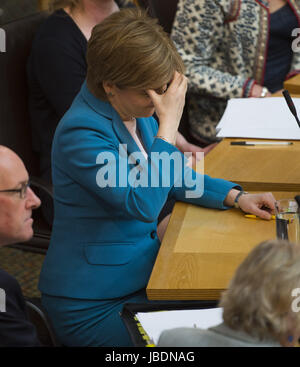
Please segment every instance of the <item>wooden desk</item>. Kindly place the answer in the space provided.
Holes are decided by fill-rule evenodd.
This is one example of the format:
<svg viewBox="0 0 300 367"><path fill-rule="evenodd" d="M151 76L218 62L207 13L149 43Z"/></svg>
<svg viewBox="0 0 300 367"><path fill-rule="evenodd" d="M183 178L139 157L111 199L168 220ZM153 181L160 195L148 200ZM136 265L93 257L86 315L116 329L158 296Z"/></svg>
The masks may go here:
<svg viewBox="0 0 300 367"><path fill-rule="evenodd" d="M290 92L290 96L294 98L300 98L300 94L297 94L300 93L300 89L299 92L297 93L294 93ZM281 91L280 92L274 93L273 92L272 97L283 97L283 95Z"/></svg>
<svg viewBox="0 0 300 367"><path fill-rule="evenodd" d="M263 241L276 238L275 220L270 221L246 219L243 213L235 209L223 211L198 207L182 203L177 203L174 209L147 287L147 297L152 300L214 300L219 299L222 291L226 289L236 269L254 246ZM226 138L206 156L204 163L204 173L214 177L222 178L241 184L246 191L272 191L276 199L287 198L292 198L300 192L300 141L294 141L292 146L262 146L250 147L229 145L231 141L246 139L230 139Z"/></svg>
<svg viewBox="0 0 300 367"><path fill-rule="evenodd" d="M288 90L290 93L299 94L300 94L300 74L297 75L284 82L284 88Z"/></svg>
<svg viewBox="0 0 300 367"><path fill-rule="evenodd" d="M230 139L226 138L221 142L205 157L204 166L204 172L213 177L223 178L241 184L246 191L252 190L261 191L296 191L300 192L300 141L293 141L293 145L289 146L254 146L231 146L230 142L236 140L247 140L245 139Z"/></svg>
<svg viewBox="0 0 300 367"><path fill-rule="evenodd" d="M276 238L275 220L268 221L245 218L243 213L236 209L224 211L193 206L183 203L177 203L173 212L147 287L147 297L152 300L212 300L219 299L223 290L227 288L229 282L236 269L252 248L262 241ZM274 192L274 196L278 199L293 197L300 192Z"/></svg>

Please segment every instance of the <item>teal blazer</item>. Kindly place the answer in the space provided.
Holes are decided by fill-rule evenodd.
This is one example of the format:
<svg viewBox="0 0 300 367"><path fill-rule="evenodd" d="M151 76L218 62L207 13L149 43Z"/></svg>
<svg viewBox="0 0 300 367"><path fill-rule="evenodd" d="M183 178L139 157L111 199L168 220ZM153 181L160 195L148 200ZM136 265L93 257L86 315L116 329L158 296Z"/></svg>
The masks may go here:
<svg viewBox="0 0 300 367"><path fill-rule="evenodd" d="M186 191L191 189L188 182L181 187L178 183L183 172L197 174L183 165L178 168L172 166L168 178L170 182L165 182L165 169L154 156L166 152L171 154L176 152L183 157L177 148L163 140L156 138L158 126L154 118L137 118L137 125L149 159L141 157L128 162L128 156L135 152L141 156L141 152L116 111L108 102L101 101L91 94L85 82L72 105L60 122L55 134L52 150L52 171L54 190L54 202L55 214L51 242L41 272L39 286L41 292L49 295L85 299L105 299L121 297L146 287L160 244L156 234L158 216L168 197L202 206L225 209L223 202L229 190L237 185L228 181L202 176L204 184L203 196L196 198L186 198ZM160 183L155 187L140 185L126 185L123 181L131 175L136 176L136 182L143 172L150 172L151 167L151 172ZM123 148L123 153L119 156L120 144L127 144L127 153ZM123 182L111 187L115 181L119 182L121 175ZM105 181L111 184L102 187ZM132 172L135 167L140 169Z"/></svg>

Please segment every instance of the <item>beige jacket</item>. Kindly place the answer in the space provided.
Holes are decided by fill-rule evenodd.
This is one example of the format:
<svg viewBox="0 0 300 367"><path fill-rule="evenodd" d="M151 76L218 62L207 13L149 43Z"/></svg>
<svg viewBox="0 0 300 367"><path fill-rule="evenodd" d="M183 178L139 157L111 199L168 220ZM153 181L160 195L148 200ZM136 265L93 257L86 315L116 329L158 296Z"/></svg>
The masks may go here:
<svg viewBox="0 0 300 367"><path fill-rule="evenodd" d="M267 339L261 340L242 331L236 331L230 328L223 323L209 329L189 328L177 328L163 331L159 339L157 346L160 347L280 347L280 344L274 340Z"/></svg>
<svg viewBox="0 0 300 367"><path fill-rule="evenodd" d="M186 74L189 79L189 115L190 131L194 136L213 141L217 140L215 128L223 113L228 99L240 97L248 97L255 82L263 85L265 67L267 52L269 29L269 18L268 1L264 0L179 0L177 13L174 22L171 36L186 66ZM294 53L290 72L287 78L300 71L300 53ZM294 12L300 25L300 0L287 0Z"/></svg>

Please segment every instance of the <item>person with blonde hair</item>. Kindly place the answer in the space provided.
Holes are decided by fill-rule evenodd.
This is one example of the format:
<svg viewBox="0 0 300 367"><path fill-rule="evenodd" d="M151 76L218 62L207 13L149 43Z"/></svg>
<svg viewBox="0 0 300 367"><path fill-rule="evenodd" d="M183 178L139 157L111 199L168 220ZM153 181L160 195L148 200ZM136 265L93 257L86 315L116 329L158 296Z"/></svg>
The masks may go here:
<svg viewBox="0 0 300 367"><path fill-rule="evenodd" d="M223 323L207 330L185 328L181 328L165 331L161 334L158 345L162 347L169 346L195 347L208 346L231 347L252 347L259 346L263 347L290 346L297 344L300 336L300 314L297 307L293 307L293 303L298 301L295 297L298 293L294 294L293 290L299 289L300 281L300 246L281 240L273 240L261 243L251 251L238 268L230 283L228 289L222 294L220 305L223 309Z"/></svg>
<svg viewBox="0 0 300 367"><path fill-rule="evenodd" d="M87 79L73 103L58 125L53 142L52 156L55 214L51 242L42 268L39 286L42 293L42 301L53 323L56 334L63 345L74 346L131 346L132 342L119 314L125 302L147 302L145 290L160 244L157 219L167 199L171 198L209 207L225 209L233 205L235 201L242 209L267 219L272 218L268 211L260 209L264 206L274 210L275 198L270 194L246 195L238 185L224 180L198 174L186 165L186 159L175 146L176 136L184 105L187 85L182 61L171 40L156 21L137 9L124 9L113 14L95 27L88 44L87 59L88 66ZM160 121L159 127L152 116L156 112Z"/></svg>
<svg viewBox="0 0 300 367"><path fill-rule="evenodd" d="M49 15L42 23L35 34L30 55L28 60L27 69L29 93L29 110L32 129L33 145L34 150L39 154L40 164L40 177L47 182L51 184L51 149L54 133L59 121L70 106L86 77L87 64L86 59L87 42L90 37L93 27L115 12L119 10L119 6L126 6L131 3L130 0L48 0L48 11ZM42 211L49 225L52 225L53 217L52 203L47 196L42 195L43 202Z"/></svg>

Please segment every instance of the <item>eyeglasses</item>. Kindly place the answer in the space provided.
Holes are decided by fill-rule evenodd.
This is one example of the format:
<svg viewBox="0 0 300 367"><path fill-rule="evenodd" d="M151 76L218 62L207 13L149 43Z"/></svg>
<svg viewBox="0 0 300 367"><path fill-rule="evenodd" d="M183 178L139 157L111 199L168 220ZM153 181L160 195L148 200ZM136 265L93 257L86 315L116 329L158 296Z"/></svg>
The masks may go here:
<svg viewBox="0 0 300 367"><path fill-rule="evenodd" d="M14 189L0 190L0 194L2 192L6 192L19 193L20 199L24 199L26 197L27 191L30 186L30 181L28 181L21 184L22 185L20 189Z"/></svg>

